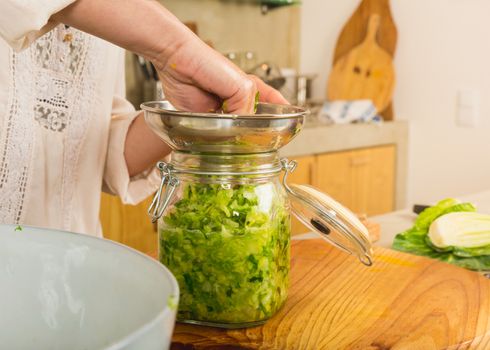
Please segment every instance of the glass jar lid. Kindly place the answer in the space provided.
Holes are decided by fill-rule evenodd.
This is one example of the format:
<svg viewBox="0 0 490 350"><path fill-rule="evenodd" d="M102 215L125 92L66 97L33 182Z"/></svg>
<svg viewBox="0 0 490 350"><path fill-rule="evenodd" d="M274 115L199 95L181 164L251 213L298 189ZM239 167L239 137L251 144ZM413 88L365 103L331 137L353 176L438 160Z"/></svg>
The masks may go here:
<svg viewBox="0 0 490 350"><path fill-rule="evenodd" d="M372 249L370 240L368 230L352 212L329 196L315 188L308 185L285 184L286 189L290 198L293 213L300 221L327 241L340 249L356 256L364 264L368 266L372 266Z"/></svg>

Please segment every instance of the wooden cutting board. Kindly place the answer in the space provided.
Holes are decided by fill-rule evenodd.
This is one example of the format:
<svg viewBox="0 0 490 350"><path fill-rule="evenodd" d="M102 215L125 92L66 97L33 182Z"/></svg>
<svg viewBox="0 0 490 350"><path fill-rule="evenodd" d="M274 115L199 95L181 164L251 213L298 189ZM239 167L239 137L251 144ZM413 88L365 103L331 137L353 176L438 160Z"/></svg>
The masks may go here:
<svg viewBox="0 0 490 350"><path fill-rule="evenodd" d="M353 48L362 42L366 35L366 31L369 19L373 13L380 15L381 19L378 37L378 44L384 49L393 57L395 53L397 41L397 29L392 16L389 0L362 0L360 4L346 23L341 32L337 41L335 50L333 63L335 64L341 57L345 55Z"/></svg>
<svg viewBox="0 0 490 350"><path fill-rule="evenodd" d="M372 14L369 20L367 32L366 36L363 42L338 60L335 64L329 78L327 94L329 100L344 100L367 99L372 100L378 111L382 112L388 107L391 102L394 88L395 78L394 66L391 57L388 52L379 46L377 42L377 36L379 29L381 18L379 14Z"/></svg>
<svg viewBox="0 0 490 350"><path fill-rule="evenodd" d="M263 326L241 330L226 330L214 328L177 324L173 338L172 349L282 349L367 349L371 350L404 349L410 350L453 349L490 349L490 281L478 274L437 261L380 248L375 248L374 265L369 268L362 265L354 258L330 246L322 240L293 241L290 295L284 307Z"/></svg>
<svg viewBox="0 0 490 350"><path fill-rule="evenodd" d="M337 63L338 60L363 41L365 37L369 19L372 14L379 14L381 18L379 30L377 38L379 46L388 52L393 59L397 42L397 29L392 16L389 0L362 0L360 4L353 14L344 26L337 41L334 55L333 64ZM385 120L393 120L393 113L392 102L381 114Z"/></svg>

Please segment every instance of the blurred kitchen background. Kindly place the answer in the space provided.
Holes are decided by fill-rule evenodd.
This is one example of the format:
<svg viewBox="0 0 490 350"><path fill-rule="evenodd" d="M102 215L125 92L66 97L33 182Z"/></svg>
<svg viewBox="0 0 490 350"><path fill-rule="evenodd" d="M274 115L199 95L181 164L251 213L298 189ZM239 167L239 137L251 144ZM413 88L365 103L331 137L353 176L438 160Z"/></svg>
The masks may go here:
<svg viewBox="0 0 490 350"><path fill-rule="evenodd" d="M303 0L299 3L283 0L160 0L164 5L208 43L246 70L254 72L272 84L276 84L292 103L305 105L312 109L305 131L284 150L284 155L298 160L300 164L294 180L312 184L327 192L361 215L376 215L407 207L415 203L432 203L442 198L483 191L489 188L490 112L490 42L484 40L490 32L490 2L486 0L342 0ZM141 101L157 99L158 93L151 69L129 52L127 58L127 96L137 107ZM135 220L136 214L122 206L118 209L106 199L102 206L102 221L107 234L128 226L123 235L133 235L134 227L148 228L146 217ZM143 243L137 234L132 238L118 238L142 250L148 250L152 243ZM369 43L368 28L370 21L374 29L374 41ZM376 70L365 69L364 64L376 66ZM295 223L296 233L305 230ZM374 52L360 44L375 46Z"/></svg>
<svg viewBox="0 0 490 350"><path fill-rule="evenodd" d="M214 48L230 58L238 65L247 70L253 69L258 64L266 61L272 63L277 67L293 68L296 72L299 68L300 6L286 6L269 11L267 6L254 1L218 0L162 0L161 3L165 6ZM129 53L128 58L127 80L128 84L128 96L134 104L147 99L149 93L151 98L152 89L141 90L141 83L142 75L137 71L134 56ZM270 6L274 7L283 3L288 4L288 1L273 1Z"/></svg>

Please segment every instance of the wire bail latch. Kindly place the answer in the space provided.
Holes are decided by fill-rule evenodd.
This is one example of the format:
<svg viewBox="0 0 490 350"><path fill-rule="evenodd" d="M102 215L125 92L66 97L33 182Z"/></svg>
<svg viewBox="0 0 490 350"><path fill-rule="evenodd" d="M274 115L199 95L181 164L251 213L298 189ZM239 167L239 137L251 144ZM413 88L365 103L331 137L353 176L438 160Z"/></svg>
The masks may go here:
<svg viewBox="0 0 490 350"><path fill-rule="evenodd" d="M152 220L152 223L155 223L163 214L180 182L175 175L172 165L162 161L158 162L156 167L159 169L162 179L158 191L156 192L151 204L148 210L148 213Z"/></svg>

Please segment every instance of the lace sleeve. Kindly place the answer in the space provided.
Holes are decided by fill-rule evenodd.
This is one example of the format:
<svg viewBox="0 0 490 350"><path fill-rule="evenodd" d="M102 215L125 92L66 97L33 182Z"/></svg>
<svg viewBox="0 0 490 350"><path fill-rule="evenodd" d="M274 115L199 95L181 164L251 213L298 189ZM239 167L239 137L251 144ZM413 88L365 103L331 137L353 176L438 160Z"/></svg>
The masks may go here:
<svg viewBox="0 0 490 350"><path fill-rule="evenodd" d="M134 119L140 114L124 97L125 93L124 72L124 54L121 52L119 63L119 78L116 84L115 93L113 101L112 116L110 128L108 149L106 159L103 182L103 191L109 193L119 196L124 203L131 204L135 204L143 200L156 191L160 178L156 168L153 166L139 175L130 178L129 175L124 155L125 140L129 128Z"/></svg>
<svg viewBox="0 0 490 350"><path fill-rule="evenodd" d="M11 46L16 50L19 51L25 48L36 39L56 26L58 24L49 20L51 15L61 10L76 0L38 0L34 1L16 0L2 0L0 14L0 36Z"/></svg>

